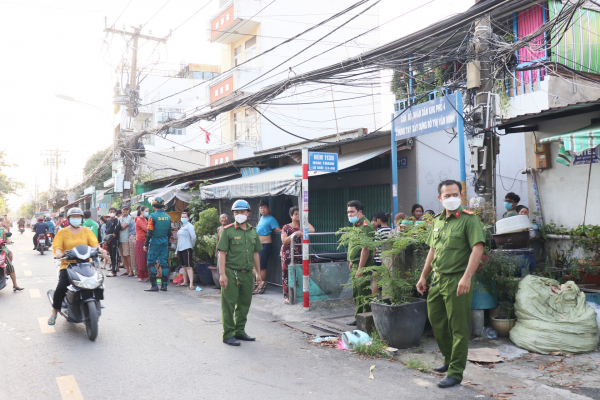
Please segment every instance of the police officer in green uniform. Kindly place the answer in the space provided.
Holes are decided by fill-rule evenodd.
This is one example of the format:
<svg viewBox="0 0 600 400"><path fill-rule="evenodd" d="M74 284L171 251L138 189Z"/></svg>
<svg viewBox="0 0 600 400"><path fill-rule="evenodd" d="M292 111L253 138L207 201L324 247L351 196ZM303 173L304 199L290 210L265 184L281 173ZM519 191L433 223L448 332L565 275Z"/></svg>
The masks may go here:
<svg viewBox="0 0 600 400"><path fill-rule="evenodd" d="M246 341L254 341L255 338L248 336L245 331L246 322L252 299L252 294L254 286L254 275L260 281L260 261L258 252L263 249L256 229L247 222L250 212L250 206L248 202L240 199L234 202L232 206L232 211L236 222L226 226L222 229L218 245L220 278L223 332L223 343L234 346L240 346L239 340ZM251 273L254 268L255 274Z"/></svg>
<svg viewBox="0 0 600 400"><path fill-rule="evenodd" d="M424 294L427 289L426 278L432 270L434 274L427 300L429 319L432 325L435 337L444 359L444 364L433 369L437 372L446 373L446 377L438 383L438 387L443 388L455 386L461 382L466 364L470 334L469 330L472 296L472 278L479 265L484 248L484 234L479 218L470 211L461 209L461 183L453 180L444 180L438 186L438 197L446 210L434 217L432 231L428 241L430 248L423 271L417 286L419 293Z"/></svg>
<svg viewBox="0 0 600 400"><path fill-rule="evenodd" d="M150 215L148 220L147 233L143 250L147 251L147 263L149 270L151 288L145 289L145 291L152 292L158 292L159 290L157 283L157 264L162 268L161 291L167 291L168 279L169 274L168 259L169 239L172 235L171 218L164 210L164 201L161 197L157 197L152 200L152 206L155 212Z"/></svg>
<svg viewBox="0 0 600 400"><path fill-rule="evenodd" d="M350 263L351 279L360 278L364 274L360 271L366 267L374 266L373 251L367 248L363 248L358 244L354 243L350 243L347 255L347 259ZM352 200L347 203L347 211L348 219L352 226L360 228L365 235L369 235L373 237L375 231L370 221L363 215L363 204L357 200ZM371 296L371 281L365 280L358 286L353 285L353 298L356 305L355 320L347 325L357 326L356 316L361 313L371 312L371 307L369 302L365 302L366 296Z"/></svg>

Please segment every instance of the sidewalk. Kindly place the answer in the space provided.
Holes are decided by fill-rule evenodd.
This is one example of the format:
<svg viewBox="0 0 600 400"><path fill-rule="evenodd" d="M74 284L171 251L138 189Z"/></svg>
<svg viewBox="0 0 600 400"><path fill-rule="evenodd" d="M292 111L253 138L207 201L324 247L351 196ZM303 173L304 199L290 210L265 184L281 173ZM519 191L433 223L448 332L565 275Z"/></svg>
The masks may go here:
<svg viewBox="0 0 600 400"><path fill-rule="evenodd" d="M477 363L468 361L464 376L463 385L481 393L481 398L512 399L576 400L581 399L600 399L600 355L599 351L577 355L540 355L518 348L507 339L488 340L481 338L476 338L470 341L469 349L484 348L498 349L502 362L494 363ZM252 309L273 314L273 319L289 327L305 332L308 343L315 335L326 336L336 336L341 332L354 329L346 324L354 319L354 307L351 299L313 303L311 311L305 312L301 304L289 305L283 304L282 288L268 285L265 294L253 296ZM419 347L401 350L389 362L391 368L414 369L414 374L420 385L439 390L435 385L443 375L432 372L431 368L442 363L442 357L432 334L423 336ZM183 292L189 295L207 301L219 302L219 291L211 287L203 287L202 292L190 291ZM331 348L319 347L323 353L344 351ZM346 357L362 357L347 350Z"/></svg>

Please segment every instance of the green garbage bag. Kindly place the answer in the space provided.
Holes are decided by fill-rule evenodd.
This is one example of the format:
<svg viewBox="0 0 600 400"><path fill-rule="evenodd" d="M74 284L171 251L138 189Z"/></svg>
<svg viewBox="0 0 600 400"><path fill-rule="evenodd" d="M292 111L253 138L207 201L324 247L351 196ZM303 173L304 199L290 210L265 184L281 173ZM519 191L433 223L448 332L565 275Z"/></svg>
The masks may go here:
<svg viewBox="0 0 600 400"><path fill-rule="evenodd" d="M561 288L556 288L559 284L556 280L529 275L520 282L516 297L515 309L517 321L514 327L510 332L510 338L513 343L520 347L537 353L546 354L557 351L572 353L581 353L595 351L599 344L598 327L595 310L587 304L585 295L574 282L569 281ZM559 293L552 292L551 286L555 286L554 290Z"/></svg>

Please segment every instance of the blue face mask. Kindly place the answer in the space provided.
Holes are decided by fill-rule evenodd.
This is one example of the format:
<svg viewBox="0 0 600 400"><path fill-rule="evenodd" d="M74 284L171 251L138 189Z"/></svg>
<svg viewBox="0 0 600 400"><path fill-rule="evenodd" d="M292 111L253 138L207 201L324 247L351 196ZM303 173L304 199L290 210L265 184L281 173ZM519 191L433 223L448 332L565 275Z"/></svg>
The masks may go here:
<svg viewBox="0 0 600 400"><path fill-rule="evenodd" d="M70 218L69 221L70 224L75 227L79 227L81 225L82 221L82 219L80 218Z"/></svg>
<svg viewBox="0 0 600 400"><path fill-rule="evenodd" d="M149 212L147 211L144 212L144 217L147 217L145 218L149 217Z"/></svg>
<svg viewBox="0 0 600 400"><path fill-rule="evenodd" d="M181 222L184 224L188 223L188 218L181 218Z"/></svg>
<svg viewBox="0 0 600 400"><path fill-rule="evenodd" d="M349 222L353 224L354 224L358 221L358 217L354 216L356 217L348 217Z"/></svg>
<svg viewBox="0 0 600 400"><path fill-rule="evenodd" d="M504 207L508 210L510 210L512 208L513 204L509 202L504 202Z"/></svg>

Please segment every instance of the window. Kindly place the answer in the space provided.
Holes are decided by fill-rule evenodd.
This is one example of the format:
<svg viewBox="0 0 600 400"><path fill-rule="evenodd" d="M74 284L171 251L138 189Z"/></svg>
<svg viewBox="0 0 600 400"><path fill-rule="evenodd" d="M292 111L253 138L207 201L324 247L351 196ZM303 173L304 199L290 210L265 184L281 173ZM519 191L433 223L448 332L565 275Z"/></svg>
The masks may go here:
<svg viewBox="0 0 600 400"><path fill-rule="evenodd" d="M245 42L244 46L245 50L245 60L247 61L251 59L257 55L256 35ZM247 65L249 67L257 67L257 60L252 60L254 61L250 61Z"/></svg>
<svg viewBox="0 0 600 400"><path fill-rule="evenodd" d="M229 89L229 84L226 84L225 88L225 92L226 90L228 93Z"/></svg>
<svg viewBox="0 0 600 400"><path fill-rule="evenodd" d="M219 163L222 164L224 159L221 157Z"/></svg>
<svg viewBox="0 0 600 400"><path fill-rule="evenodd" d="M218 165L218 159L215 159L214 161L214 165Z"/></svg>
<svg viewBox="0 0 600 400"><path fill-rule="evenodd" d="M235 112L233 117L234 131L234 139L239 141L242 137L242 113L240 112Z"/></svg>
<svg viewBox="0 0 600 400"><path fill-rule="evenodd" d="M220 94L223 94L224 91L224 87L222 85L220 88Z"/></svg>
<svg viewBox="0 0 600 400"><path fill-rule="evenodd" d="M215 29L218 29L219 25L219 24L218 20L215 24Z"/></svg>
<svg viewBox="0 0 600 400"><path fill-rule="evenodd" d="M223 24L224 26L224 18L221 18L220 22L222 27Z"/></svg>
<svg viewBox="0 0 600 400"><path fill-rule="evenodd" d="M242 49L241 45L234 49L234 66L236 66L242 62Z"/></svg>
<svg viewBox="0 0 600 400"><path fill-rule="evenodd" d="M225 162L229 162L229 156L226 156L225 158Z"/></svg>
<svg viewBox="0 0 600 400"><path fill-rule="evenodd" d="M257 116L255 110L249 108L245 109L245 128L243 134L243 140L258 141L258 123Z"/></svg>
<svg viewBox="0 0 600 400"><path fill-rule="evenodd" d="M184 130L182 129L169 128L169 134L174 135L180 135L178 136L184 135Z"/></svg>
<svg viewBox="0 0 600 400"><path fill-rule="evenodd" d="M226 14L225 20L228 21L229 21L229 14Z"/></svg>
<svg viewBox="0 0 600 400"><path fill-rule="evenodd" d="M216 97L218 97L219 93L219 91L220 90L216 89L214 95Z"/></svg>

